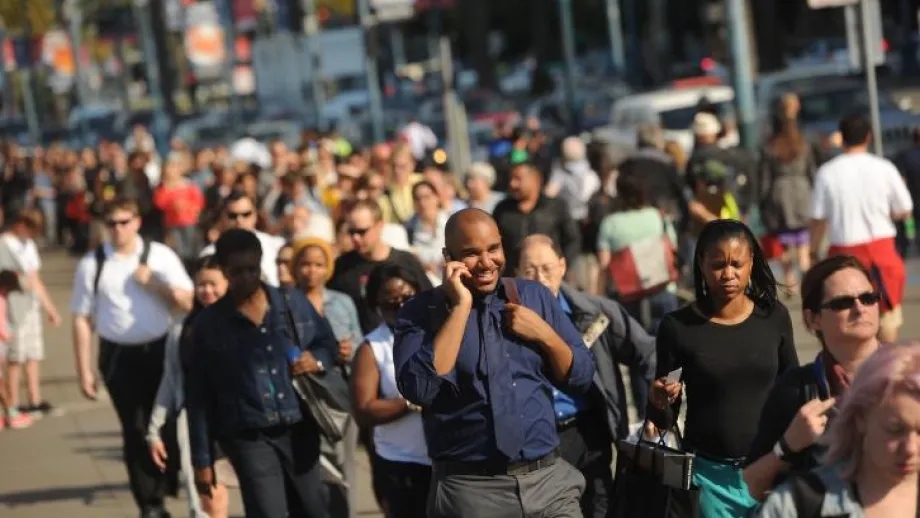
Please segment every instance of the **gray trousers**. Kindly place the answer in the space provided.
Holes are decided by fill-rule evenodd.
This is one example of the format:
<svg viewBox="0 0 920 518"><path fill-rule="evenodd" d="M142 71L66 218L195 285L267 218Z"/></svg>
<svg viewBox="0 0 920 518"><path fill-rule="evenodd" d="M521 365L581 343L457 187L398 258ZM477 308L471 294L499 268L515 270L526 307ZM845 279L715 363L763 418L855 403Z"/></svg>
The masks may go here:
<svg viewBox="0 0 920 518"><path fill-rule="evenodd" d="M524 475L504 475L490 476L468 475L439 475L435 470L428 498L428 518L466 518L477 517L500 518L582 518L580 498L585 488L585 479L581 473L564 460L558 459L553 465Z"/></svg>

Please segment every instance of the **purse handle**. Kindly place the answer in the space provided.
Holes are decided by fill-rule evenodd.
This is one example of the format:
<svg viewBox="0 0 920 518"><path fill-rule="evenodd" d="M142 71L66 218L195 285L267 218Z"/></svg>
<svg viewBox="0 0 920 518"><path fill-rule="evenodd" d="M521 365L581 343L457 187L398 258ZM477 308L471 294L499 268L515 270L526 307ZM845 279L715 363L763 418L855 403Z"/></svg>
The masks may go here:
<svg viewBox="0 0 920 518"><path fill-rule="evenodd" d="M658 440L649 440L645 439L645 430L648 424L651 422L647 415L639 432L639 443L643 442L668 447L665 438L667 433L671 432L675 434L677 441L677 448L683 448L683 437L677 419L674 419L671 427L663 430L658 430Z"/></svg>

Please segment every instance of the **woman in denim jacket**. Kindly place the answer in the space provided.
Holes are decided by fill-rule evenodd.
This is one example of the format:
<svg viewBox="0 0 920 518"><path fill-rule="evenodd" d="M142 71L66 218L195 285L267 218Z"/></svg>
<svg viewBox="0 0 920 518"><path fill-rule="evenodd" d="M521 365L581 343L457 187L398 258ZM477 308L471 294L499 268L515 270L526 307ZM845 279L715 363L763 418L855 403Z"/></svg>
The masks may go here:
<svg viewBox="0 0 920 518"><path fill-rule="evenodd" d="M920 515L920 476L920 341L904 345L884 346L865 361L844 397L839 414L834 420L826 439L829 450L823 467L804 475L793 477L770 495L756 516L762 518L834 517L859 518L915 517Z"/></svg>

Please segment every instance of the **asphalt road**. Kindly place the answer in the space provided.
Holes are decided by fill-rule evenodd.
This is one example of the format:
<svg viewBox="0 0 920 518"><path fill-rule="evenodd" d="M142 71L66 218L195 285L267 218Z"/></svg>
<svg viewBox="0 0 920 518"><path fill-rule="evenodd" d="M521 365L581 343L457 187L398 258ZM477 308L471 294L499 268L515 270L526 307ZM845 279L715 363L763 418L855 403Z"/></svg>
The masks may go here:
<svg viewBox="0 0 920 518"><path fill-rule="evenodd" d="M46 330L47 359L43 365L43 389L45 397L61 409L60 415L46 417L27 430L0 432L0 516L7 518L135 518L137 514L127 486L127 477L121 461L120 434L116 416L107 402L87 403L80 395L74 373L69 325ZM74 261L59 253L44 253L44 277L54 299L63 314L67 314ZM920 338L920 320L910 318L920 307L920 260L911 260L908 267L911 280L904 305L905 325L904 338ZM370 488L370 476L365 456L359 452L358 478L356 486L359 517L382 517L377 509ZM802 328L798 302L790 299L800 359L807 362L817 352L817 341ZM175 517L187 516L183 499L169 501L169 508ZM238 491L232 490L232 516L243 516Z"/></svg>

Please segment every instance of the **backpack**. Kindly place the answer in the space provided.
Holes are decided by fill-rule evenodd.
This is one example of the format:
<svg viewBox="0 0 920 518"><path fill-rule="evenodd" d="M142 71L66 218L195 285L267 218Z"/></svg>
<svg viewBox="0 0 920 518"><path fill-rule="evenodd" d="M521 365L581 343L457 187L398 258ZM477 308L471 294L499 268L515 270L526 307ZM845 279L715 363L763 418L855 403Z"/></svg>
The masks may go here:
<svg viewBox="0 0 920 518"><path fill-rule="evenodd" d="M809 471L793 478L790 482L791 490L791 495L795 504L796 515L802 518L820 518L826 488L821 480L815 472Z"/></svg>
<svg viewBox="0 0 920 518"><path fill-rule="evenodd" d="M98 286L100 281L104 264L107 258L105 252L103 244L100 244L95 250L95 260L97 266L93 284L93 292L94 296L98 290ZM140 257L140 265L146 266L148 262L150 250L150 242L147 240L142 238L142 251Z"/></svg>

